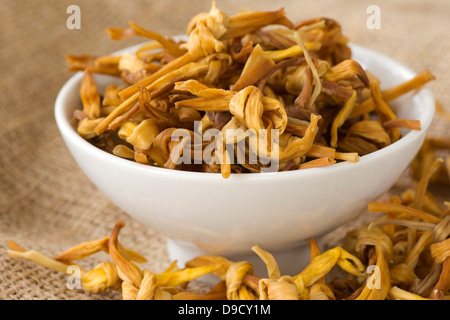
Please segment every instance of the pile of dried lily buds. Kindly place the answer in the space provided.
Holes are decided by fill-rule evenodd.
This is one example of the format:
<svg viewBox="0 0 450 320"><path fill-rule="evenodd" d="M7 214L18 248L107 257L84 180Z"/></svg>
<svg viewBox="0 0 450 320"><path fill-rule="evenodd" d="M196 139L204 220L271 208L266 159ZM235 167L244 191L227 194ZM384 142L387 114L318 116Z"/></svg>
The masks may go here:
<svg viewBox="0 0 450 320"><path fill-rule="evenodd" d="M201 13L192 18L187 28L187 41L169 39L156 32L147 30L131 21L127 29L108 28L111 39L123 40L133 36L138 36L153 40L134 52L115 56L67 56L70 71L84 71L84 76L80 92L83 108L75 112L78 134L103 150L139 163L172 169L216 173L221 173L226 179L232 173L264 172L268 162L275 163L277 172L332 165L339 161L358 161L359 157L378 150L400 139L400 128L420 130L420 121L398 118L389 105L391 101L408 92L419 88L435 78L429 71L424 71L411 80L385 91L380 91L380 81L351 57L351 50L339 24L332 19L320 18L294 23L287 18L283 9L271 12L248 11L229 16L216 8L214 1L209 13ZM211 157L200 161L178 161L186 147L208 149ZM113 75L120 79L124 85L110 85L100 94L93 77L95 73ZM212 128L223 133L223 139L195 140L197 136ZM177 129L187 130L189 138L176 141L170 138ZM236 143L244 141L244 151L239 158L229 152L231 146L237 149ZM259 134L276 130L279 138L274 146L268 142L271 134ZM229 137L226 130L240 130L252 134Z"/></svg>
<svg viewBox="0 0 450 320"><path fill-rule="evenodd" d="M121 245L118 239L119 233L124 224L119 220L110 235L98 240L81 243L52 258L33 250L26 250L11 240L8 253L14 258L24 258L49 268L65 273L70 266L78 266L80 271L79 279L83 289L94 292L101 292L108 289L121 291L123 299L152 300L166 299L181 300L279 300L302 299L365 300L384 299L401 300L450 299L450 202L439 203L429 190L429 185L443 182L444 178L437 180L431 178L441 170L446 171L445 183L450 183L450 147L447 151L447 168L442 168L443 158L435 158L428 164L419 154L413 167L416 175L420 171L420 178L413 186L392 197L389 202L371 202L368 206L369 212L381 212L386 213L368 225L348 233L342 241L343 245L322 252L315 239L309 240L311 263L297 275L282 275L272 254L257 246L251 248L267 266L267 275L255 275L253 265L246 261L231 261L223 257L211 255L199 256L186 263L185 268L179 268L175 260L164 272L158 274L141 268L137 264L147 261L142 255ZM205 294L188 291L188 282L207 274L213 274L218 277L217 285ZM105 261L90 270L84 269L75 263L101 251L108 253L112 261ZM337 265L341 270L338 276L333 275L332 271ZM424 150L430 148L425 143Z"/></svg>

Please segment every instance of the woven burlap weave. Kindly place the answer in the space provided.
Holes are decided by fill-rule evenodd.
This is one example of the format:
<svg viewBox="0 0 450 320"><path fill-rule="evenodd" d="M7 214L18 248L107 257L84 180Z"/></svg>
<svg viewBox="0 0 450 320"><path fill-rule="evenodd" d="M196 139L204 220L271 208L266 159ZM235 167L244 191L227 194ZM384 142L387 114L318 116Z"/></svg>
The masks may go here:
<svg viewBox="0 0 450 320"><path fill-rule="evenodd" d="M7 252L7 239L14 240L25 248L34 249L53 256L78 243L103 237L109 234L116 221L122 219L127 225L120 234L124 245L140 252L150 260L143 266L155 272L162 272L169 264L164 238L149 228L132 219L114 205L93 186L74 161L63 142L56 126L53 114L54 101L60 88L71 75L65 72L65 53L103 55L142 41L137 38L119 42L111 41L105 32L106 27L126 27L129 20L166 35L183 34L190 18L195 14L209 9L211 2L207 0L172 0L168 1L136 0L130 1L110 0L92 1L84 0L70 1L66 0L24 1L3 0L0 6L0 64L1 68L0 93L0 299L121 299L120 293L110 291L98 294L68 289L66 285L67 276L36 265L28 261L10 258ZM333 18L340 22L346 35L354 42L389 55L418 72L429 69L438 79L429 85L446 110L450 112L450 37L448 31L450 27L450 2L438 0L391 1L315 0L217 0L218 8L232 15L241 9L272 10L284 7L289 18L294 21L322 16ZM66 9L73 3L81 8L81 30L69 30L66 25L67 16ZM366 11L370 4L377 4L381 10L381 29L370 30L365 24L369 15ZM345 230L360 224L367 214L325 237L329 244L338 243ZM450 136L449 123L436 118L429 134L437 136ZM98 255L83 262L92 267L107 256ZM448 198L448 189L439 189L437 193Z"/></svg>

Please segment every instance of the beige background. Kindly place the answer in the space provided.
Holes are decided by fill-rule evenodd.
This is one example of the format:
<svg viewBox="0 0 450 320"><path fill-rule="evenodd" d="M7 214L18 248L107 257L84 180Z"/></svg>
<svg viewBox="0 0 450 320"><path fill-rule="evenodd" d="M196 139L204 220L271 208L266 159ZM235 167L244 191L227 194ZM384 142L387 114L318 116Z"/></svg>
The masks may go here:
<svg viewBox="0 0 450 320"><path fill-rule="evenodd" d="M129 20L166 35L183 34L190 18L198 12L209 10L211 1L202 0L129 1L111 0L70 0L22 1L2 0L0 4L0 89L0 299L118 299L120 295L114 292L96 294L66 289L66 276L35 265L27 261L10 259L6 251L7 239L13 239L26 248L39 250L51 256L83 241L96 239L109 234L116 220L123 219L127 225L120 236L124 244L139 251L150 260L144 266L156 272L161 272L170 262L166 254L164 240L152 230L135 221L117 208L88 181L69 154L61 139L53 117L53 104L58 91L71 74L65 72L65 54L87 54L102 55L142 41L137 38L118 43L110 40L104 30L108 27L126 27ZM217 7L229 14L237 13L242 8L266 11L284 7L289 18L294 21L322 16L333 18L340 22L346 35L355 43L371 48L393 57L418 72L429 68L438 79L429 86L446 109L450 112L450 34L450 2L438 0L393 1L315 0L217 0ZM67 30L66 25L66 7L75 3L81 7L81 30ZM370 30L366 27L367 7L376 3L381 9L381 30ZM449 124L437 119L430 134L450 136ZM338 241L347 226L326 238L332 243ZM87 267L107 257L100 255L85 262ZM449 195L448 189L439 189L439 193ZM349 223L354 226L360 220Z"/></svg>

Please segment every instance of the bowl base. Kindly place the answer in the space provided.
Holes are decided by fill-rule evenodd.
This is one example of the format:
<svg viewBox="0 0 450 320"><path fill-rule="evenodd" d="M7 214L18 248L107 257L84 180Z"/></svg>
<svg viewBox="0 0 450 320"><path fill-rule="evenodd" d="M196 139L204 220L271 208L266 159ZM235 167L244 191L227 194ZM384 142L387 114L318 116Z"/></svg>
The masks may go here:
<svg viewBox="0 0 450 320"><path fill-rule="evenodd" d="M294 276L303 270L310 262L310 252L308 242L306 241L293 248L275 252L270 252L276 260L279 268L282 275L289 275ZM171 239L167 239L167 249L170 260L172 261L176 260L180 268L185 267L185 263L194 258L201 255L211 255L212 253L204 251L194 244ZM253 265L255 275L263 277L267 277L267 270L265 265L261 259L254 252L249 249L249 255L220 255L232 261L248 261ZM215 275L206 275L197 280L213 285L217 284L219 280ZM316 238L319 245L322 249L322 242L320 238Z"/></svg>

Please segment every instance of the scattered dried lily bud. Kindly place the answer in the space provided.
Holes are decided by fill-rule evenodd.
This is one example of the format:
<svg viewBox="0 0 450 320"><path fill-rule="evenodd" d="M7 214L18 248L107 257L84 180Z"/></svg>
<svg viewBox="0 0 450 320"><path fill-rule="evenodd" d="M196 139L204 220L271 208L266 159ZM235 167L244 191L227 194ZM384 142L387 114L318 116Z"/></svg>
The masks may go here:
<svg viewBox="0 0 450 320"><path fill-rule="evenodd" d="M11 240L8 240L8 252L11 257L16 258L23 258L34 262L42 266L64 273L66 273L68 266L67 264L61 262L54 259L50 258L43 254L37 251L33 250L27 250L19 246L18 244ZM82 272L83 275L84 270L80 268Z"/></svg>
<svg viewBox="0 0 450 320"><path fill-rule="evenodd" d="M265 264L267 268L268 273L268 277L271 279L279 279L281 276L280 272L278 268L278 265L273 255L257 246L254 246L250 249L253 251L262 259Z"/></svg>
<svg viewBox="0 0 450 320"><path fill-rule="evenodd" d="M236 262L232 263L229 267L226 275L227 295L227 300L239 300L239 289L244 282L245 276L249 274L253 274L253 266L248 262L243 261L241 262Z"/></svg>
<svg viewBox="0 0 450 320"><path fill-rule="evenodd" d="M359 259L350 254L340 247L337 247L326 251L313 259L313 261L299 274L293 277L296 282L298 288L309 287L313 285L316 281L324 276L337 264L344 268L348 272L357 276L361 275L364 268ZM356 267L349 262L345 262L346 259L350 259L355 263Z"/></svg>
<svg viewBox="0 0 450 320"><path fill-rule="evenodd" d="M58 255L55 260L69 264L75 260L80 260L92 255L98 252L103 251L108 251L108 247L109 237L104 237L104 238L92 241L82 243L82 244L73 247Z"/></svg>
<svg viewBox="0 0 450 320"><path fill-rule="evenodd" d="M426 298L425 298L416 294L403 290L395 286L394 286L389 290L388 297L391 300L431 300Z"/></svg>
<svg viewBox="0 0 450 320"><path fill-rule="evenodd" d="M233 262L223 257L210 255L205 255L207 256L199 256L187 262L186 263L186 267L196 267L209 265L213 264L222 266L219 269L212 272L222 280L226 280L226 275L229 268L232 263Z"/></svg>
<svg viewBox="0 0 450 320"><path fill-rule="evenodd" d="M82 285L84 289L95 293L104 291L108 288L116 288L119 283L120 285L119 279L116 268L113 263L107 262L103 262L90 271L85 273L82 278Z"/></svg>
<svg viewBox="0 0 450 320"><path fill-rule="evenodd" d="M83 287L88 291L99 292L109 289L121 290L123 299L141 300L162 299L196 299L285 300L297 299L324 300L346 299L351 300L374 300L385 299L406 300L445 299L450 288L449 217L443 208L434 215L415 208L425 208L426 188L430 177L442 161L438 158L427 170L413 194L407 193L401 197L392 197L391 203L369 202L369 212L387 212L386 218L377 220L368 226L364 226L348 234L345 239L348 246L361 256L361 260L341 247L332 248L322 253L314 239L310 239L311 263L296 276L281 275L277 262L271 254L257 246L251 247L267 266L268 278L262 278L254 275L253 267L248 261L234 262L219 256L200 256L188 262L183 270L174 262L160 275L141 269L131 261L140 263L146 261L140 254L124 247L118 241L118 232L125 225L119 221L110 236L77 245L65 251L53 259L33 250L27 251L12 241L8 242L9 252L12 257L28 259L49 268L65 273L68 265L101 251L108 252L113 262L103 262L89 271L80 268ZM206 274L214 274L220 279L217 285L204 295L184 290L187 283ZM329 284L326 279L335 265L362 283L344 279L335 279ZM409 249L408 239L410 228L418 230L412 245ZM384 229L377 227L384 224L397 225L391 235ZM330 151L315 146L317 154ZM279 142L284 145L289 144L288 140ZM371 268L364 274L366 266Z"/></svg>
<svg viewBox="0 0 450 320"><path fill-rule="evenodd" d="M277 279L261 279L259 282L259 294L260 300L299 300L299 297L295 281L292 277L288 276L284 276Z"/></svg>
<svg viewBox="0 0 450 320"><path fill-rule="evenodd" d="M109 239L108 245L109 247L109 253L112 259L117 267L119 278L129 285L139 288L143 277L142 272L139 267L128 260L122 255L118 249L118 236L120 229L124 227L124 222L119 221L114 228Z"/></svg>
<svg viewBox="0 0 450 320"><path fill-rule="evenodd" d="M330 287L325 284L321 283L316 283L311 286L309 293L308 300L336 300L336 298L334 294L332 289L330 289Z"/></svg>

